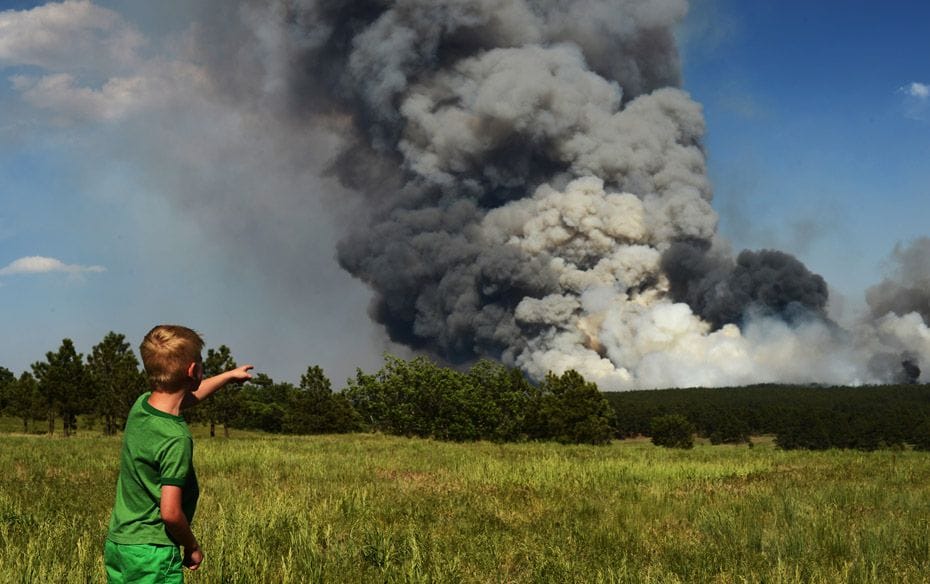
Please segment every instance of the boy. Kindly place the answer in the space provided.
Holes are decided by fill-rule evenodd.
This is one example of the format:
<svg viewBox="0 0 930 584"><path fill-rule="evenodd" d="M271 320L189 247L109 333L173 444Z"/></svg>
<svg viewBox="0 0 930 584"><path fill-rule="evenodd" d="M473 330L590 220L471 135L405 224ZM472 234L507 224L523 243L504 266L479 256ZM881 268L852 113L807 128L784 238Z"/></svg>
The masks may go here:
<svg viewBox="0 0 930 584"><path fill-rule="evenodd" d="M203 560L203 554L190 527L199 494L198 484L193 465L193 443L189 429L180 414L181 410L198 403L228 383L249 380L252 365L246 365L203 380L202 348L204 343L199 334L189 328L173 325L158 325L148 332L140 346L141 357L152 391L142 394L132 407L126 421L115 501L104 551L104 558L108 583L134 582L183 583L182 564L191 570L196 570ZM184 547L182 560L178 546Z"/></svg>

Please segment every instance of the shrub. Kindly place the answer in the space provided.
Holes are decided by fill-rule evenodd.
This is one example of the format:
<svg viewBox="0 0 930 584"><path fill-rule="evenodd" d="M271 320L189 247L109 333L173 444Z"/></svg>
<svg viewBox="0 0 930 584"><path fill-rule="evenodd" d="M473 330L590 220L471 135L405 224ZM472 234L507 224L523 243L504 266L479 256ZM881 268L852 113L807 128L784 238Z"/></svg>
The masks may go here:
<svg viewBox="0 0 930 584"><path fill-rule="evenodd" d="M542 416L546 437L564 443L579 443L602 444L609 443L613 434L612 421L613 410L609 404L593 382L586 382L582 376L573 370L569 370L560 377L549 373L542 385Z"/></svg>
<svg viewBox="0 0 930 584"><path fill-rule="evenodd" d="M695 430L693 425L688 419L681 415L675 414L654 417L651 422L651 440L654 445L670 448L680 448L689 449L693 447L694 443L693 437Z"/></svg>
<svg viewBox="0 0 930 584"><path fill-rule="evenodd" d="M712 444L741 444L749 442L749 427L745 420L730 415L722 418L719 423L716 429L711 433L709 437Z"/></svg>

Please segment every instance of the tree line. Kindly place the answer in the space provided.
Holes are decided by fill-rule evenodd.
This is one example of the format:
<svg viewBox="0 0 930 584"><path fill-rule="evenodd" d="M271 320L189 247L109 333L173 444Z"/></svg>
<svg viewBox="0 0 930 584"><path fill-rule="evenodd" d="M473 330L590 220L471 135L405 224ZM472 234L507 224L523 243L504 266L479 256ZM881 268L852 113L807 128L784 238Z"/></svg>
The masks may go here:
<svg viewBox="0 0 930 584"><path fill-rule="evenodd" d="M484 440L498 441L551 440L566 443L604 444L615 438L646 436L661 446L690 447L696 434L714 443L747 443L751 435L772 434L781 448L855 448L867 450L908 445L930 450L930 387L919 385L851 387L796 387L769 385L735 388L698 388L604 393L573 370L560 375L549 374L539 383L530 382L520 371L489 360L478 361L465 371L441 366L424 357L405 360L387 355L381 369L371 374L358 370L341 391L335 391L320 366L310 365L297 384L276 381L261 373L244 384L227 386L199 407L184 413L190 422L209 424L210 436L237 428L292 434L339 433L365 431L457 441ZM124 335L111 332L85 356L77 352L71 340L65 338L59 348L18 376L0 366L0 412L21 419L24 432L56 432L55 422L60 419L65 437L76 431L78 420L111 435L122 429L131 404L148 388L144 374ZM204 359L205 376L215 375L237 366L228 346L208 349Z"/></svg>
<svg viewBox="0 0 930 584"><path fill-rule="evenodd" d="M423 357L407 361L387 355L382 369L370 374L359 370L343 390L336 393L320 366L310 365L297 385L258 374L244 384L227 386L197 408L184 412L189 421L208 424L213 437L219 427L228 436L229 428L255 429L275 433L306 434L366 431L449 440L554 440L559 442L604 444L614 436L613 410L595 385L572 370L560 376L550 375L540 384L530 383L519 370L483 359L466 371L444 368ZM24 432L36 432L43 423L48 433L56 433L56 420L60 420L65 437L76 431L79 415L85 425L100 426L106 435L122 429L132 403L148 388L145 376L124 335L111 332L84 357L69 338L18 377L0 366L0 412L21 419ZM237 366L228 346L208 350L204 359L204 374L207 378Z"/></svg>
<svg viewBox="0 0 930 584"><path fill-rule="evenodd" d="M61 419L63 435L68 436L76 430L79 415L90 415L93 421L101 420L105 434L113 434L124 425L126 415L133 402L145 390L146 382L137 360L123 336L111 332L98 344L86 358L76 350L71 339L64 339L58 351L46 353L46 359L32 364L31 371L25 371L18 378L8 369L0 367L0 412L22 419L24 432L35 431L37 423L47 423L47 431L51 434L55 432L56 419Z"/></svg>
<svg viewBox="0 0 930 584"><path fill-rule="evenodd" d="M692 426L695 433L715 443L746 443L751 435L774 435L777 446L787 449L810 449L847 448L865 450L902 447L907 443L919 449L930 450L930 386L920 384L852 387L792 386L763 384L747 387L675 389L605 393L614 410L617 436L651 435L656 417L679 416Z"/></svg>

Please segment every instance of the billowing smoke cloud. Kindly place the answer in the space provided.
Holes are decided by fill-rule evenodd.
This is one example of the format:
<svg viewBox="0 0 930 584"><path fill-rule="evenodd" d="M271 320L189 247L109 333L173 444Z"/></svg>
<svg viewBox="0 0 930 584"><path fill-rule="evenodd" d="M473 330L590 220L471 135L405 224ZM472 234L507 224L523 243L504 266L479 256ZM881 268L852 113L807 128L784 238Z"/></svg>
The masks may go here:
<svg viewBox="0 0 930 584"><path fill-rule="evenodd" d="M324 129L341 137L329 171L348 191L359 211L338 248L339 264L375 291L370 313L396 341L458 363L488 355L518 365L535 377L572 368L610 388L737 384L763 381L853 383L911 379L930 366L929 305L917 297L919 282L898 278L869 292L876 318L848 332L826 318L827 285L789 254L772 250L733 254L718 234L702 144L704 122L700 106L682 90L673 30L687 12L685 0L295 0L241 5L232 16L236 25L205 31L202 40L215 86L231 101L266 110L303 132ZM918 261L899 249L902 262Z"/></svg>
<svg viewBox="0 0 930 584"><path fill-rule="evenodd" d="M921 379L921 370L926 371L930 364L928 357L930 346L930 337L927 326L930 321L930 238L921 237L906 245L897 244L888 260L889 274L883 281L866 291L866 299L872 316L887 343L899 352L878 352L870 358L870 366L875 374L884 379L890 378L901 383L914 383ZM900 361L900 370L895 366Z"/></svg>
<svg viewBox="0 0 930 584"><path fill-rule="evenodd" d="M371 216L342 242L338 255L343 266L371 286L377 295L371 314L386 326L392 338L457 361L483 355L518 357L528 338L515 317L520 302L562 292L561 272L550 250L541 254L506 241L499 222L486 221L487 211L522 201L543 185L556 189L579 177L597 177L637 202L642 244L656 246L678 237L709 238L716 226L699 142L704 128L699 106L675 88L680 74L671 29L685 12L684 2L510 2L407 1L401 2L306 2L284 11L286 37L298 40L287 50L293 68L285 73L291 92L288 101L298 114L348 120L348 140L331 171L370 202ZM597 262L602 251L579 239L572 259L586 267Z"/></svg>
<svg viewBox="0 0 930 584"><path fill-rule="evenodd" d="M922 237L905 246L899 245L895 247L890 258L890 272L887 278L867 291L867 301L873 316L877 318L891 313L901 316L914 312L920 315L926 323L930 323L930 238Z"/></svg>
<svg viewBox="0 0 930 584"><path fill-rule="evenodd" d="M826 318L825 310L828 297L826 282L820 276L813 274L799 261L791 255L776 250L742 251L734 261L729 254L710 252L702 242L676 242L663 256L663 268L668 277L672 299L688 303L696 314L711 323L715 329L729 323L740 324L747 314L779 316L790 321L805 317Z"/></svg>

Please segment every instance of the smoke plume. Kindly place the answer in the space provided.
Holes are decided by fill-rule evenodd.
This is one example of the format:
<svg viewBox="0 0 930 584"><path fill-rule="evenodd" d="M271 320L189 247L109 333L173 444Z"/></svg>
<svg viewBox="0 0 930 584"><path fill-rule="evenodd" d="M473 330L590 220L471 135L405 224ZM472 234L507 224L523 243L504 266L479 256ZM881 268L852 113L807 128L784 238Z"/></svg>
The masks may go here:
<svg viewBox="0 0 930 584"><path fill-rule="evenodd" d="M885 280L868 290L866 296L868 304L874 317L881 317L891 312L901 317L909 313L918 313L925 323L930 323L930 238L923 237L917 239L907 246L897 245L893 251L890 260L890 274Z"/></svg>
<svg viewBox="0 0 930 584"><path fill-rule="evenodd" d="M457 363L488 355L519 366L536 377L573 368L609 389L751 383L760 381L862 383L917 377L930 358L928 286L930 239L894 252L901 269L868 293L875 317L848 331L826 318L827 284L790 254L773 250L733 252L719 236L702 141L705 129L700 105L680 88L680 69L673 31L688 10L684 0L295 0L239 6L235 31L204 32L214 84L231 100L271 112L301 131L328 131L341 139L328 170L360 209L337 249L340 264L375 292L370 314L398 342Z"/></svg>
<svg viewBox="0 0 930 584"><path fill-rule="evenodd" d="M820 276L813 274L798 260L789 254L775 250L742 251L734 261L729 254L709 252L702 243L679 242L672 245L663 257L662 267L668 277L671 297L675 300L687 303L697 315L710 323L716 329L728 323L741 324L746 315L767 315L784 318L790 322L806 316L824 319L828 293L826 283Z"/></svg>

